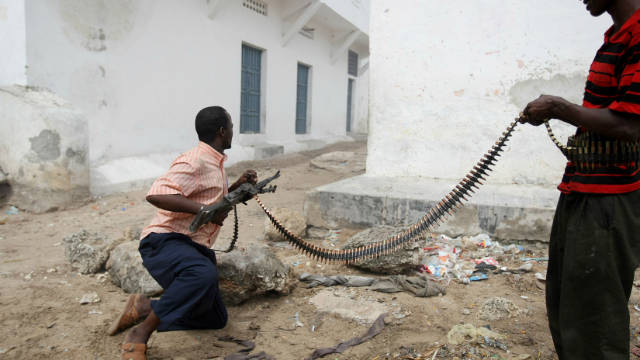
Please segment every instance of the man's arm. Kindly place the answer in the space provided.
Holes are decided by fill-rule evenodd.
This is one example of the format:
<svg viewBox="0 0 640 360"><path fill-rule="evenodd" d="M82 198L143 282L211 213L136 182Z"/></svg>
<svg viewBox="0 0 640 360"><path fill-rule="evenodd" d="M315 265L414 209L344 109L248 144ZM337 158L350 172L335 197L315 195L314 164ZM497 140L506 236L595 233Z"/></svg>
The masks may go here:
<svg viewBox="0 0 640 360"><path fill-rule="evenodd" d="M187 213L196 214L199 210L204 204L199 203L195 201L189 199L180 194L172 194L168 195L148 195L146 198L147 201L153 205L161 209L173 212L182 212Z"/></svg>
<svg viewBox="0 0 640 360"><path fill-rule="evenodd" d="M542 124L545 119L557 119L576 126L581 126L590 131L604 135L613 138L624 140L636 140L640 139L640 115L622 113L610 110L605 108L601 109L588 108L575 104L571 103L563 98L555 96L543 95L531 102L525 107L521 121L529 123L536 126Z"/></svg>
<svg viewBox="0 0 640 360"><path fill-rule="evenodd" d="M198 213L198 212L204 204L199 203L189 199L180 194L172 194L168 195L147 195L146 200L153 205L161 209L174 212L180 212L194 214ZM213 223L222 226L224 221L228 215L228 211L219 214L210 221Z"/></svg>

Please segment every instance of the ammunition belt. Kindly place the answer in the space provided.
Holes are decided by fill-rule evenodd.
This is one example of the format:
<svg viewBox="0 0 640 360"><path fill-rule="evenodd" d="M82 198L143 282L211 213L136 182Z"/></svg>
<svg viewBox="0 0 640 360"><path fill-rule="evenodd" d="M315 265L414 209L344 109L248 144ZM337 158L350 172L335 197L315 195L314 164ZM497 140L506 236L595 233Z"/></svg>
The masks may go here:
<svg viewBox="0 0 640 360"><path fill-rule="evenodd" d="M569 137L566 147L555 138L547 119L545 122L548 134L556 145L570 162L574 163L576 167L579 171L590 171L598 168L622 166L632 169L637 169L640 165L640 142L636 141L629 141L613 140L605 138L600 135L589 132L582 133Z"/></svg>
<svg viewBox="0 0 640 360"><path fill-rule="evenodd" d="M518 117L507 128L493 146L480 160L468 174L436 205L430 209L420 220L405 230L387 239L350 249L327 249L316 245L300 238L284 226L262 202L257 195L254 197L276 229L295 247L308 256L324 262L352 263L361 260L375 258L394 252L413 242L423 239L425 232L431 231L459 208L483 182L485 178L492 170L491 166L495 165L496 161L514 130L518 122Z"/></svg>

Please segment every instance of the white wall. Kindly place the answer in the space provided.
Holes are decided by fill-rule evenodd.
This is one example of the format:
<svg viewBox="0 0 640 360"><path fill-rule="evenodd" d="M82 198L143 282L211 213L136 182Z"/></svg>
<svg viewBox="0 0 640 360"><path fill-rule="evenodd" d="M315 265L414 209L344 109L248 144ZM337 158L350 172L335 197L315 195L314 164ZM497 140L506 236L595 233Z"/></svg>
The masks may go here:
<svg viewBox="0 0 640 360"><path fill-rule="evenodd" d="M6 172L15 193L12 202L20 208L38 212L66 206L77 196L82 197L88 195L89 179L87 135L87 122L81 113L65 100L46 90L14 85L0 88L0 135L0 167Z"/></svg>
<svg viewBox="0 0 640 360"><path fill-rule="evenodd" d="M330 63L331 33L317 28L314 41L296 34L286 47L281 46L283 5L277 1L269 1L268 18L243 8L240 1L222 1L212 21L208 16L209 10L206 0L179 1L121 0L105 2L87 2L27 0L29 84L47 87L78 105L90 118L90 156L92 168L123 157L146 156L151 153L177 153L195 144L194 117L200 108L211 105L221 105L229 111L235 123L234 147L229 153L231 160L241 160L250 154L245 146L265 142L277 143L294 148L296 141L311 138L339 138L345 135L346 99L346 53L334 64ZM264 56L266 125L261 135L239 135L240 104L241 46L243 42L267 50ZM311 135L295 136L295 95L296 68L298 60L312 66Z"/></svg>
<svg viewBox="0 0 640 360"><path fill-rule="evenodd" d="M551 0L524 1L484 0L469 1L377 0L372 2L370 40L371 103L367 166L367 176L419 176L459 180L474 165L527 103L542 93L561 95L575 102L580 102L588 68L611 21L607 15L594 19L586 12L582 3ZM515 183L555 185L559 182L564 165L563 157L547 137L545 129L519 126L490 180L497 183ZM555 121L551 123L564 138L574 130Z"/></svg>
<svg viewBox="0 0 640 360"><path fill-rule="evenodd" d="M13 84L26 85L26 60L25 9L24 2L20 0L0 0L0 86Z"/></svg>

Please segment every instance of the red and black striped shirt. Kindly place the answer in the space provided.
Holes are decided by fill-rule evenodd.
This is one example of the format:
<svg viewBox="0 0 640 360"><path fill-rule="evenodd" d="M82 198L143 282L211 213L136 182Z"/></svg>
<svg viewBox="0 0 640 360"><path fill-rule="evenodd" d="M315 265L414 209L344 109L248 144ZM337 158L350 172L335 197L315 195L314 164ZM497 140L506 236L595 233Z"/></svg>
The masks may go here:
<svg viewBox="0 0 640 360"><path fill-rule="evenodd" d="M604 36L604 43L597 52L589 72L584 93L583 106L589 108L607 108L614 111L639 115L638 120L640 122L640 9L626 21L618 31L614 33L613 27L607 30ZM605 194L626 193L640 189L640 173L638 169L622 165L601 167L585 172L578 170L573 162L569 162L566 167L562 182L557 188L564 193L578 192L583 193L598 193ZM583 133L585 129L579 128L576 133Z"/></svg>

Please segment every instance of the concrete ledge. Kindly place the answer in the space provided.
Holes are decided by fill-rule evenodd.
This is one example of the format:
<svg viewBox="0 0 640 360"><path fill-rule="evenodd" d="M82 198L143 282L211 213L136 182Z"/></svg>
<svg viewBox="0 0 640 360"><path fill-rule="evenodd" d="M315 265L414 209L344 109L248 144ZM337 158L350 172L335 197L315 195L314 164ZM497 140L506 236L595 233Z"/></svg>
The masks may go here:
<svg viewBox="0 0 640 360"><path fill-rule="evenodd" d="M361 175L317 188L307 193L304 206L304 212L309 226L324 228L357 227L365 228L377 225L407 225L415 223L423 216L453 188L459 181L428 178L390 178ZM435 230L453 236L468 234L486 233L498 239L548 241L552 221L559 192L553 187L506 184L484 184L466 204Z"/></svg>

